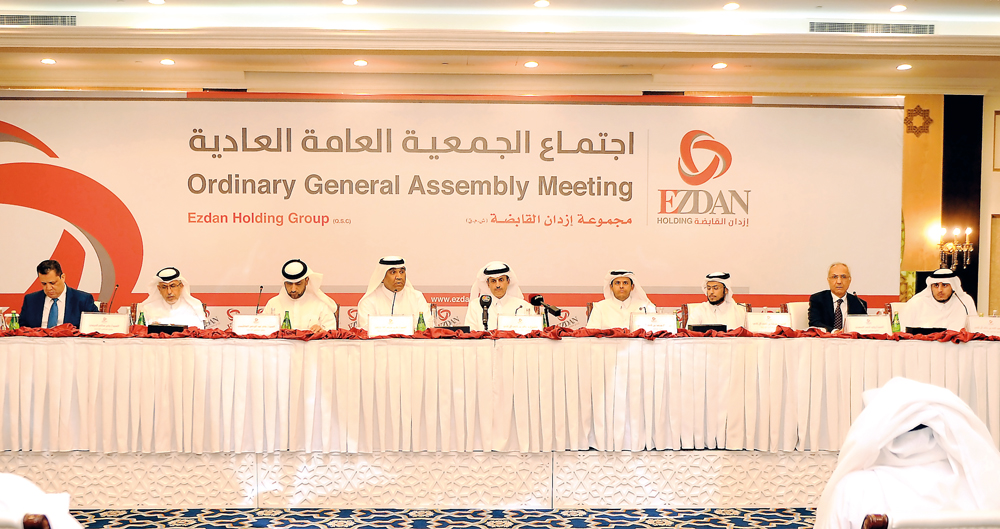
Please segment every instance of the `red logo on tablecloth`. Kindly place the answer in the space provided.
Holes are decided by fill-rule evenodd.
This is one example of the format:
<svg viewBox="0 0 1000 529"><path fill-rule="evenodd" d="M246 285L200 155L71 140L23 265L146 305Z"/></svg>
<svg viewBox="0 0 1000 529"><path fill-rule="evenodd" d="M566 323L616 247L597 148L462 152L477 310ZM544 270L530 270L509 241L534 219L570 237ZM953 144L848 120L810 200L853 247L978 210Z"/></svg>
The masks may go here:
<svg viewBox="0 0 1000 529"><path fill-rule="evenodd" d="M680 157L678 161L678 171L683 181L689 185L701 185L714 178L718 178L727 172L732 162L732 155L728 148L705 131L693 130L683 136L680 145ZM693 149L702 149L712 152L714 156L711 162L704 169L699 170L694 160Z"/></svg>

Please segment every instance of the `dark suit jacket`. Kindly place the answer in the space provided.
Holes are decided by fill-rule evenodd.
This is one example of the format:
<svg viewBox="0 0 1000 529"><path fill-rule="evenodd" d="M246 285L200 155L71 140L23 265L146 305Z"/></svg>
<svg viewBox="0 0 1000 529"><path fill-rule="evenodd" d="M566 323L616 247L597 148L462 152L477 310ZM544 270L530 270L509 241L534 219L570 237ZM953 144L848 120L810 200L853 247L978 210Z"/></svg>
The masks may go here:
<svg viewBox="0 0 1000 529"><path fill-rule="evenodd" d="M831 290L825 290L817 293L810 296L808 314L810 327L819 327L824 328L828 331L833 330L834 324L834 305ZM860 298L850 293L845 295L847 302L847 312L845 316L850 314L857 315L863 315L867 314L867 303Z"/></svg>
<svg viewBox="0 0 1000 529"><path fill-rule="evenodd" d="M66 286L66 304L64 318L64 323L70 323L79 328L82 312L98 312L92 294L82 292ZM42 316L46 296L42 290L25 295L21 308L20 325L26 327L43 327Z"/></svg>

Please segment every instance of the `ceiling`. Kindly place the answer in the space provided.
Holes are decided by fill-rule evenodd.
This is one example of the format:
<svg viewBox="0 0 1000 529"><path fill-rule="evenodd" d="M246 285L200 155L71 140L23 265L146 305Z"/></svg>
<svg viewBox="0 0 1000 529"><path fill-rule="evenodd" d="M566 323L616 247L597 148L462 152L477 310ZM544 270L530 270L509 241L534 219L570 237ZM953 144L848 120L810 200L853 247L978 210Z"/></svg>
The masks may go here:
<svg viewBox="0 0 1000 529"><path fill-rule="evenodd" d="M336 0L249 1L167 0L160 6L143 0L7 1L0 8L0 15L75 16L75 27L0 25L0 87L9 95L28 89L187 91L215 88L273 92L499 94L640 94L644 92L889 95L923 93L1000 94L1000 0L901 0L909 9L892 14L892 0L742 1L740 10L723 11L724 0L552 0L548 8L535 8L530 0L361 0L353 7ZM810 22L935 26L933 35L874 33L810 33ZM159 64L165 57L176 61L171 67ZM40 64L42 58L56 59L56 65ZM914 67L907 71L896 71L903 62ZM366 59L368 66L355 66L356 59ZM720 61L728 68L712 69Z"/></svg>

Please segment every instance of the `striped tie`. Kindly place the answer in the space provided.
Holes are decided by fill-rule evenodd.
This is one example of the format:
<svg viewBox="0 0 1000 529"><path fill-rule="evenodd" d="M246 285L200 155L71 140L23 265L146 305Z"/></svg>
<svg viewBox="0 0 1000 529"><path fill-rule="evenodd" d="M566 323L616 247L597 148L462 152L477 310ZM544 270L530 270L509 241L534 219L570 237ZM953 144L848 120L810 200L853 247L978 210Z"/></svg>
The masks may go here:
<svg viewBox="0 0 1000 529"><path fill-rule="evenodd" d="M843 329L843 314L841 306L844 300L842 298L837 300L837 305L835 310L835 314L834 329Z"/></svg>

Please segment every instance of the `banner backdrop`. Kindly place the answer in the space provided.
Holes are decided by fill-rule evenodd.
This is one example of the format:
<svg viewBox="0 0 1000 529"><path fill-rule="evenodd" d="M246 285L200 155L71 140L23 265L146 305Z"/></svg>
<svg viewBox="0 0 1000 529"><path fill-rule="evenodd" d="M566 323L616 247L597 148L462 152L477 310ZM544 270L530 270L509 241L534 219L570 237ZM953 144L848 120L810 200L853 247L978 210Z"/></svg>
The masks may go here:
<svg viewBox="0 0 1000 529"><path fill-rule="evenodd" d="M0 260L2 305L17 305L23 292L36 289L34 265L56 254L70 263L69 282L108 298L116 283L120 302L142 301L153 273L165 266L176 266L211 305L254 305L260 285L267 297L278 290L282 262L299 257L325 276L323 289L344 304L355 305L380 255L404 255L410 282L442 303L462 303L479 267L492 259L511 263L525 291L564 295L582 292L597 300L608 268L632 268L650 294L696 293L706 272L729 271L743 296L805 294L825 288L825 272L832 261L849 262L859 294L894 295L898 289L903 111L898 107L754 106L748 98L720 98L716 104L676 96L670 99L636 98L634 105L593 101L285 101L263 100L0 100L0 211L8 234Z"/></svg>

